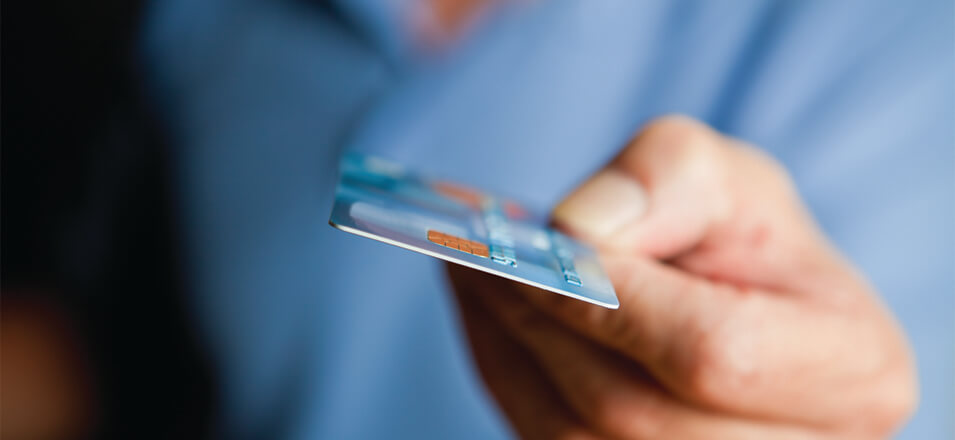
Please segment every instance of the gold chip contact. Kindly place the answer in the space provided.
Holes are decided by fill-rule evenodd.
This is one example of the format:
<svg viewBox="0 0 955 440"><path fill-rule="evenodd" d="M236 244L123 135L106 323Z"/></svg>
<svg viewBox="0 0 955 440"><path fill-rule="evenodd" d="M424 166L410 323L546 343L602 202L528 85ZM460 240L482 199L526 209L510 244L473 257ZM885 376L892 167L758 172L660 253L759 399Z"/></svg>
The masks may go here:
<svg viewBox="0 0 955 440"><path fill-rule="evenodd" d="M487 245L474 241L433 230L427 230L427 236L428 240L434 243L484 258L489 258L489 250Z"/></svg>

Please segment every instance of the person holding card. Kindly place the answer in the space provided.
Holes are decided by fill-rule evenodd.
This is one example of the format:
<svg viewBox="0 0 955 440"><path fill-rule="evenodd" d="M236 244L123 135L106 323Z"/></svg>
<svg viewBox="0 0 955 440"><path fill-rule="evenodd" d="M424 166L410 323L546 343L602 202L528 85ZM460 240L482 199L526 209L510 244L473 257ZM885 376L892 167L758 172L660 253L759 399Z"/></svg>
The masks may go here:
<svg viewBox="0 0 955 440"><path fill-rule="evenodd" d="M828 242L802 204L784 169L766 154L688 118L666 116L647 125L615 159L572 192L553 212L555 224L597 246L620 300L620 310L605 309L465 269L450 267L472 348L484 380L519 434L524 438L723 439L880 438L890 435L912 412L918 399L913 359L903 333L870 285Z"/></svg>

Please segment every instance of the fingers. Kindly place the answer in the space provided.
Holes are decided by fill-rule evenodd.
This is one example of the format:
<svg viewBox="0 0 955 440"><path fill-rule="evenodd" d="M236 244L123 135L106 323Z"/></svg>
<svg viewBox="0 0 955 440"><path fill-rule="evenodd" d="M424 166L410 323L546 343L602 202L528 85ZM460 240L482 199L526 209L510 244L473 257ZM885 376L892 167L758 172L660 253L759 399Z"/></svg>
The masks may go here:
<svg viewBox="0 0 955 440"><path fill-rule="evenodd" d="M473 294L465 293L459 296L462 316L476 362L483 379L494 398L508 418L521 439L535 439L589 440L598 438L580 422L576 415L563 403L552 386L544 377L527 352L514 341L476 299Z"/></svg>
<svg viewBox="0 0 955 440"><path fill-rule="evenodd" d="M687 378L695 374L698 360L696 353L705 337L712 334L728 319L738 299L733 291L715 287L650 260L633 257L604 258L605 268L613 281L622 306L616 310L610 310L530 289L522 289L526 298L537 307L567 326L595 341L618 352L642 365L665 385L679 393L687 387Z"/></svg>
<svg viewBox="0 0 955 440"><path fill-rule="evenodd" d="M512 285L472 279L492 313L531 353L575 411L593 426L614 426L603 434L640 437L673 430L672 437L692 436L692 427L743 431L724 435L737 438L765 423L798 424L858 435L885 435L905 418L915 399L911 359L900 331L866 286L821 235L803 208L784 170L767 157L686 118L666 118L650 124L612 163L585 183L554 210L555 222L597 246L620 299L620 310L612 311L532 289L521 289L528 302L561 325L536 315L525 303L502 300ZM650 382L631 372L637 363L654 379ZM732 423L737 417L763 421L742 426ZM652 413L653 417L631 419L624 415Z"/></svg>
<svg viewBox="0 0 955 440"><path fill-rule="evenodd" d="M887 343L896 344L897 336L877 319L851 320L826 310L809 308L785 297L701 281L662 264L634 257L605 258L605 266L614 282L622 306L617 310L605 309L536 290L521 290L531 303L571 329L638 362L667 389L688 402L716 410L766 419L804 423L826 427L860 412L892 414L893 408L871 407L870 402L908 402L912 398L904 393L910 384L895 377L906 370L896 360L907 358L883 347Z"/></svg>
<svg viewBox="0 0 955 440"><path fill-rule="evenodd" d="M488 291L480 295L491 314L498 318L505 329L527 348L567 402L589 425L602 434L615 438L640 439L673 438L689 439L704 438L763 439L768 438L819 438L821 433L781 424L746 420L728 415L722 415L693 408L672 397L640 372L635 364L604 349L568 330L534 308L518 295L506 290Z"/></svg>

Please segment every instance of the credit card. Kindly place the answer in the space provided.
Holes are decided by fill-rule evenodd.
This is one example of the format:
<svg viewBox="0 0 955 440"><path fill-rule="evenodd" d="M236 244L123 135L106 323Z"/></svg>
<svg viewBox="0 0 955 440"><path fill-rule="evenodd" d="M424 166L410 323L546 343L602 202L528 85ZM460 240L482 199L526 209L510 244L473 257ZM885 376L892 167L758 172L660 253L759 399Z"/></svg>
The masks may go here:
<svg viewBox="0 0 955 440"><path fill-rule="evenodd" d="M491 195L458 183L422 177L400 165L375 157L351 153L342 158L339 182L329 223L340 230L393 245L615 310L619 305L615 292L592 248L544 224L543 217L534 215L522 205L512 200Z"/></svg>

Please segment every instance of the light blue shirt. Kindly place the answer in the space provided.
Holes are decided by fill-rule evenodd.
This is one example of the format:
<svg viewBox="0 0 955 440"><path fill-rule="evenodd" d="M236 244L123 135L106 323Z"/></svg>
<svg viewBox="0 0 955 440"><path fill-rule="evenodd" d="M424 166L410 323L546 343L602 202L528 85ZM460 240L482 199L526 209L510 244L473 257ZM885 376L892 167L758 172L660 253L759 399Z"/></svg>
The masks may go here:
<svg viewBox="0 0 955 440"><path fill-rule="evenodd" d="M219 434L227 438L505 438L513 435L477 380L439 261L339 232L327 225L339 153L346 147L382 155L438 175L515 196L545 210L607 160L650 118L672 112L686 113L768 150L786 165L821 226L881 291L909 334L917 354L922 387L921 407L901 438L952 438L955 314L955 183L953 2L949 1L591 1L547 0L501 4L487 13L468 36L440 57L416 56L396 17L409 0L317 2L289 1L168 0L152 4L144 43L156 104L173 130L175 163L196 296L192 305L205 344L217 365L223 395Z"/></svg>

